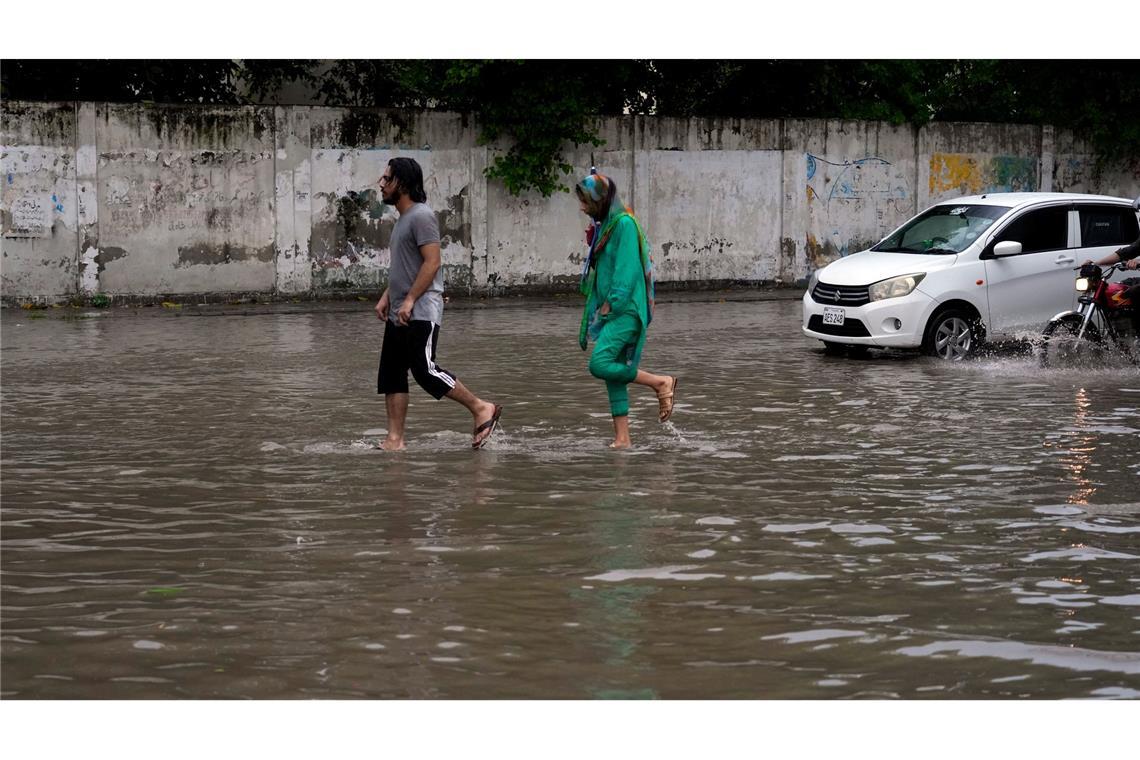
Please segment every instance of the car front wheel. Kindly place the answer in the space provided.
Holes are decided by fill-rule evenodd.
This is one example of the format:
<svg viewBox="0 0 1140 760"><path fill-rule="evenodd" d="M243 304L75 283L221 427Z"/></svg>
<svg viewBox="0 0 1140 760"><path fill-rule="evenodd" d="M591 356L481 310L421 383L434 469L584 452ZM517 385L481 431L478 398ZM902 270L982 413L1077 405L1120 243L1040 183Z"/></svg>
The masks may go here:
<svg viewBox="0 0 1140 760"><path fill-rule="evenodd" d="M972 357L976 352L981 341L982 330L978 318L964 310L952 308L937 313L928 324L922 348L926 354L948 361L961 361Z"/></svg>

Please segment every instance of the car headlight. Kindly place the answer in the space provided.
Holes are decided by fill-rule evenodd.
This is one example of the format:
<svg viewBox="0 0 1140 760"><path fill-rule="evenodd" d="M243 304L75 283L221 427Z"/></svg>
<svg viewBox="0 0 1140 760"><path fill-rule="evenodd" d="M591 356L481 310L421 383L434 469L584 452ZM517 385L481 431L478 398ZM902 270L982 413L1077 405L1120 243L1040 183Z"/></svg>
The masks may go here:
<svg viewBox="0 0 1140 760"><path fill-rule="evenodd" d="M807 290L809 293L814 290L815 287L819 280L819 270L817 269L812 272L807 285Z"/></svg>
<svg viewBox="0 0 1140 760"><path fill-rule="evenodd" d="M1088 290L1089 286L1089 282L1088 278L1084 277L1076 278L1075 285L1076 290L1080 292L1084 292Z"/></svg>
<svg viewBox="0 0 1140 760"><path fill-rule="evenodd" d="M904 296L910 294L925 276L925 272L901 276L881 281L869 286L869 297L871 301L875 301Z"/></svg>

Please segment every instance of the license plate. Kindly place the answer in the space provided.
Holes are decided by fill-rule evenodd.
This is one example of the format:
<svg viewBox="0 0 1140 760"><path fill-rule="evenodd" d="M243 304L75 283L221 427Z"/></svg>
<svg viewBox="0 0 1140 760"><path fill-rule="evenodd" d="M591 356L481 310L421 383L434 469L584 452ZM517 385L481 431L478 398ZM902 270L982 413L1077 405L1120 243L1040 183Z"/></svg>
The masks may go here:
<svg viewBox="0 0 1140 760"><path fill-rule="evenodd" d="M837 307L825 307L823 315L823 324L830 325L843 326L845 319L845 310Z"/></svg>

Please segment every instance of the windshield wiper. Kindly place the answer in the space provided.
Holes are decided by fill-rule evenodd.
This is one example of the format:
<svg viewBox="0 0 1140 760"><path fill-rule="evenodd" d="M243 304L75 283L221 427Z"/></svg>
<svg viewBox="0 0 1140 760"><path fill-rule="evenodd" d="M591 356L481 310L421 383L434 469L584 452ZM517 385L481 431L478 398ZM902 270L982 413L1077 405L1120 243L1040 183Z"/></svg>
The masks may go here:
<svg viewBox="0 0 1140 760"><path fill-rule="evenodd" d="M959 252L954 250L946 248L931 248L924 251L925 254L938 255L956 254Z"/></svg>

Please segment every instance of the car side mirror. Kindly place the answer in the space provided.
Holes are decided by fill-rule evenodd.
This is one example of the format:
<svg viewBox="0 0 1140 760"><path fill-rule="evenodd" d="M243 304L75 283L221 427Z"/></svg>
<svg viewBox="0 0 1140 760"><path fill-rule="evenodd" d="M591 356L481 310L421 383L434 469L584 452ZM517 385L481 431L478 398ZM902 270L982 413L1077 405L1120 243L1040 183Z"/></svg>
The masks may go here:
<svg viewBox="0 0 1140 760"><path fill-rule="evenodd" d="M1022 253L1022 244L1017 241L1003 241L996 244L993 249L993 255L996 257L1010 256L1017 255Z"/></svg>

